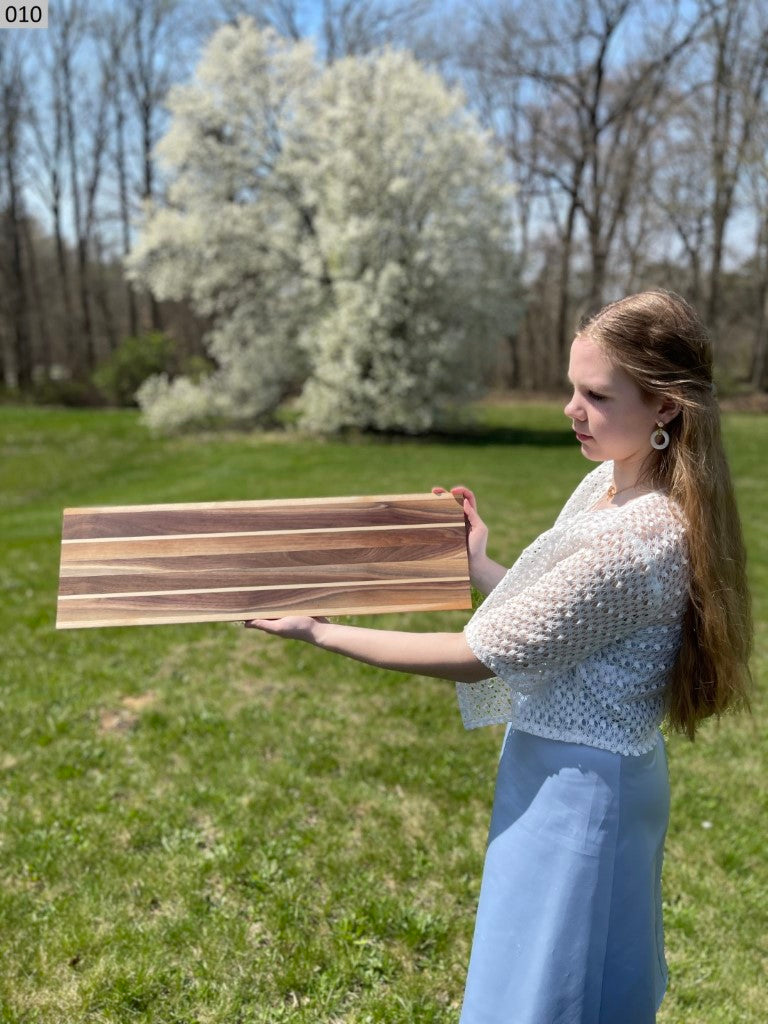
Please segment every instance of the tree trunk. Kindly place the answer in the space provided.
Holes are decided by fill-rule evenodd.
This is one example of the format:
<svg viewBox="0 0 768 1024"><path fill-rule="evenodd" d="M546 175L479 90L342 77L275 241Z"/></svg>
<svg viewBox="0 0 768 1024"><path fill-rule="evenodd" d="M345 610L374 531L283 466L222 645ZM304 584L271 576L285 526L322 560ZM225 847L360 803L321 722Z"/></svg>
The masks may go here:
<svg viewBox="0 0 768 1024"><path fill-rule="evenodd" d="M67 369L72 377L78 378L82 372L82 364L81 355L76 335L76 324L67 263L67 254L62 231L60 198L57 191L54 196L52 211L53 216L57 271L60 285L64 309L64 319L63 332L66 356L68 364Z"/></svg>
<svg viewBox="0 0 768 1024"><path fill-rule="evenodd" d="M516 331L506 335L505 340L508 357L508 367L506 384L508 388L514 388L518 386L519 382L519 333Z"/></svg>
<svg viewBox="0 0 768 1024"><path fill-rule="evenodd" d="M16 382L17 388L23 392L31 390L33 379L33 359L29 326L29 313L22 247L21 207L16 178L15 158L17 150L13 121L9 118L5 143L5 165L8 193L8 205L6 216L10 245L10 271L11 291L10 302Z"/></svg>
<svg viewBox="0 0 768 1024"><path fill-rule="evenodd" d="M764 217L758 237L755 259L757 277L756 286L757 293L756 320L750 377L750 382L753 388L763 390L768 384L768 239L768 217Z"/></svg>
<svg viewBox="0 0 768 1024"><path fill-rule="evenodd" d="M768 282L764 282L760 290L760 304L758 310L758 317L755 330L755 338L750 379L751 386L758 390L768 390L768 361L766 357L768 353L768 311L765 307L768 303Z"/></svg>
<svg viewBox="0 0 768 1024"><path fill-rule="evenodd" d="M88 248L86 239L82 237L78 239L77 248L78 278L79 285L78 292L85 349L85 367L88 373L92 373L96 366L96 357L90 295L90 276L88 262Z"/></svg>
<svg viewBox="0 0 768 1024"><path fill-rule="evenodd" d="M78 293L80 308L82 333L84 345L84 368L90 373L95 367L95 352L89 295L87 242L84 234L79 169L75 133L74 102L72 86L72 73L69 53L65 53L61 68L64 91L64 108L67 148L69 162L70 182L75 228L77 239ZM78 359L78 369L82 372L82 363Z"/></svg>
<svg viewBox="0 0 768 1024"><path fill-rule="evenodd" d="M154 172L152 156L151 107L146 102L142 107L142 140L144 180L142 197L145 202L151 200L154 196ZM163 327L163 320L160 306L151 290L149 296L150 318L151 326L154 331L161 331Z"/></svg>
<svg viewBox="0 0 768 1024"><path fill-rule="evenodd" d="M108 350L113 353L117 348L119 343L118 329L115 319L110 293L110 283L105 270L104 257L101 239L97 231L94 236L94 248L96 259L96 271L94 285L94 298L102 319L107 342Z"/></svg>
<svg viewBox="0 0 768 1024"><path fill-rule="evenodd" d="M125 116L121 96L117 90L115 101L116 157L116 166L118 177L119 196L123 254L126 258L131 250L131 227L130 206L125 147ZM136 297L131 281L125 277L125 287L128 318L128 334L134 338L138 333L138 317Z"/></svg>
<svg viewBox="0 0 768 1024"><path fill-rule="evenodd" d="M13 356L7 333L4 328L3 320L0 318L0 359L2 363L2 382L4 388L9 390L15 385L15 370Z"/></svg>
<svg viewBox="0 0 768 1024"><path fill-rule="evenodd" d="M52 352L51 337L46 312L46 304L43 299L40 287L35 248L29 225L29 220L24 219L24 239L28 260L30 289L40 344L40 363L44 379L51 380Z"/></svg>
<svg viewBox="0 0 768 1024"><path fill-rule="evenodd" d="M598 233L591 240L591 262L590 285L588 299L588 310L590 314L597 312L603 305L603 299L605 287L605 281L607 262L607 254Z"/></svg>
<svg viewBox="0 0 768 1024"><path fill-rule="evenodd" d="M567 366L571 330L570 319L570 278L573 238L578 203L577 199L579 184L577 180L572 193L565 228L561 242L561 247L556 336L556 358L558 366L553 369L552 378Z"/></svg>
<svg viewBox="0 0 768 1024"><path fill-rule="evenodd" d="M721 295L722 266L725 232L729 215L730 202L727 209L724 203L717 203L713 215L713 237L708 296L706 311L707 315L708 326L714 341L718 342L719 324L722 304Z"/></svg>

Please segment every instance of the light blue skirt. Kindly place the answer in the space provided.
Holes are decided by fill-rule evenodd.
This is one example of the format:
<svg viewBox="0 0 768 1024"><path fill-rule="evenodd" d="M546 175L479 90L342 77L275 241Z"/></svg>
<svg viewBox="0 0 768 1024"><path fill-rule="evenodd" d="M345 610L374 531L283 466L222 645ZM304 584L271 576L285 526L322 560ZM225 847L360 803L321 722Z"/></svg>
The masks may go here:
<svg viewBox="0 0 768 1024"><path fill-rule="evenodd" d="M662 857L669 812L669 792L666 756L661 733L648 755L625 756L588 746L554 741L507 729L501 756L474 936L460 1024L652 1024L666 988L667 972L664 957L661 894Z"/></svg>

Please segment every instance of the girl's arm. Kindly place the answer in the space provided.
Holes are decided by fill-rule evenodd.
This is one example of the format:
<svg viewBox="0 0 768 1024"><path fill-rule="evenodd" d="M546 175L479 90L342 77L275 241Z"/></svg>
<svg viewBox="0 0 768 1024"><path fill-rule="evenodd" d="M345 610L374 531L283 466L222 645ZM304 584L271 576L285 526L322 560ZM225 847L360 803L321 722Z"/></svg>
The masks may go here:
<svg viewBox="0 0 768 1024"><path fill-rule="evenodd" d="M305 616L289 616L278 619L256 619L246 622L245 626L277 635L305 641L323 649L383 668L469 683L493 677L493 671L475 657L462 633L410 633L357 627L329 622L325 619ZM478 514L475 496L469 489L458 485L450 491L462 505L467 521L467 541L471 579L474 586L484 594L490 593L508 571L486 555L488 528ZM434 493L446 493L442 487L433 488Z"/></svg>
<svg viewBox="0 0 768 1024"><path fill-rule="evenodd" d="M341 654L362 662L384 668L462 682L475 682L492 677L494 673L475 657L468 645L463 633L410 633L350 626L304 616L290 616L278 619L255 619L245 623L247 628L256 628L269 633L308 642L322 649Z"/></svg>

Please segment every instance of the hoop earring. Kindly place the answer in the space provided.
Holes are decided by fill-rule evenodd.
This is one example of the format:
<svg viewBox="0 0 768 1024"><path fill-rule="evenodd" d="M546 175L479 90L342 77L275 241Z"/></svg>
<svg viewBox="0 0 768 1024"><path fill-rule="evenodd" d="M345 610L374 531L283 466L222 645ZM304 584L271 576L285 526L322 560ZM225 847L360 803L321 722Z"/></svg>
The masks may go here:
<svg viewBox="0 0 768 1024"><path fill-rule="evenodd" d="M664 450L669 446L670 440L670 436L663 428L663 423L657 421L657 424L656 428L651 435L650 442L653 448L657 450Z"/></svg>

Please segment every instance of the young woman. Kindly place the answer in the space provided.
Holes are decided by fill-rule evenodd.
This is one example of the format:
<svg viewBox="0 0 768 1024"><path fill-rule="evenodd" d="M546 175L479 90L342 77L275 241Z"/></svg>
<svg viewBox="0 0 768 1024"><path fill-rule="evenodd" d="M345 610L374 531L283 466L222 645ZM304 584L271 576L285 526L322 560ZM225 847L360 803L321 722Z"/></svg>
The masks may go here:
<svg viewBox="0 0 768 1024"><path fill-rule="evenodd" d="M458 701L466 727L506 722L461 1024L648 1024L654 1020L666 986L660 884L669 795L661 721L693 738L700 720L747 701L751 626L743 542L728 468L721 444L710 347L698 316L682 298L666 291L650 291L612 303L583 325L572 344L569 371L573 394L565 409L585 458L600 464L577 486L553 526L524 551L509 572L486 555L487 532L470 489L452 488L467 516L470 566L473 584L488 596L462 633L414 634L354 627L306 617L254 620L245 625L312 644L375 665L457 681Z"/></svg>

